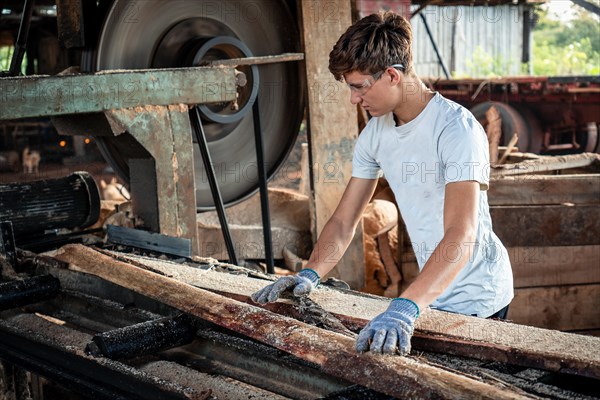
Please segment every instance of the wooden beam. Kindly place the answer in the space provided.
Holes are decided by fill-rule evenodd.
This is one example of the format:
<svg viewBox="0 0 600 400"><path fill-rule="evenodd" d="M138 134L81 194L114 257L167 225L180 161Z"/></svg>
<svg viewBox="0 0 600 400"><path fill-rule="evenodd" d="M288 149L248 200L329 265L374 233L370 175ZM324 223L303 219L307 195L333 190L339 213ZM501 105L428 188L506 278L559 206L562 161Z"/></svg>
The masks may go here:
<svg viewBox="0 0 600 400"><path fill-rule="evenodd" d="M322 372L360 384L389 395L404 398L426 398L437 397L461 399L471 397L486 399L515 399L524 397L506 389L486 384L473 379L425 364L406 357L389 357L368 353L357 353L354 348L354 340L346 336L320 329L264 310L258 307L242 303L143 269L119 261L82 245L67 245L58 251L57 258L69 264L69 269L91 274L159 301L192 315L214 323L255 339L318 365Z"/></svg>
<svg viewBox="0 0 600 400"><path fill-rule="evenodd" d="M503 205L537 205L570 203L577 204L600 204L600 174L583 174L579 175L525 175L491 180L488 192L488 198L490 206Z"/></svg>
<svg viewBox="0 0 600 400"><path fill-rule="evenodd" d="M166 106L147 106L134 108L110 110L105 112L115 136L126 131L147 151L149 158L129 160L131 176L132 202L134 214L142 217L147 228L162 234L189 239L191 243L192 254L199 254L196 214L196 196L194 172L193 145L188 107L182 104Z"/></svg>
<svg viewBox="0 0 600 400"><path fill-rule="evenodd" d="M349 0L322 1L300 2L301 10L305 53L308 90L309 143L311 147L312 185L314 200L314 209L312 215L313 237L316 238L333 213L351 176L354 142L358 135L356 108L350 102L350 92L344 83L335 81L328 69L329 54L338 38L351 24L351 5ZM363 264L364 257L362 233L362 224L359 224L354 237L343 257L330 274L345 281L355 290L364 287L365 275ZM331 251L339 253L339 248Z"/></svg>
<svg viewBox="0 0 600 400"><path fill-rule="evenodd" d="M490 210L494 231L506 247L570 246L600 245L600 217L600 205L536 205L534 206L491 206Z"/></svg>
<svg viewBox="0 0 600 400"><path fill-rule="evenodd" d="M593 245L589 246L559 246L537 247L513 247L507 249L511 263L515 288L585 284L600 283L600 245Z"/></svg>
<svg viewBox="0 0 600 400"><path fill-rule="evenodd" d="M526 322L530 325L548 329L571 330L600 329L600 284L591 284L589 285L580 285L525 288L515 290L515 297L510 306L508 318L518 323Z"/></svg>
<svg viewBox="0 0 600 400"><path fill-rule="evenodd" d="M189 68L118 71L102 71L94 74L45 76L32 76L8 78L0 78L0 120L95 112L121 108L130 108L149 105L194 104L219 102L236 100L236 83L234 67L191 67Z"/></svg>
<svg viewBox="0 0 600 400"><path fill-rule="evenodd" d="M503 361L519 365L587 376L600 379L600 355L596 350L600 345L600 339L502 322L431 310L427 310L416 322L416 337L426 337L427 341L417 340L414 344L416 350L441 349L446 353L492 361ZM213 291L217 291L237 299L247 301L250 295L268 284L268 280L251 278L240 274L228 274L217 271L192 268L173 263L125 254L116 253L138 265L144 265L154 271L160 271L165 275L194 286ZM335 315L352 328L359 329L371 319L386 309L390 299L349 291L341 291L321 286L312 292L310 297L328 312ZM267 307L274 311L289 303L285 299ZM73 279L64 279L67 283ZM463 345L470 342L471 346Z"/></svg>

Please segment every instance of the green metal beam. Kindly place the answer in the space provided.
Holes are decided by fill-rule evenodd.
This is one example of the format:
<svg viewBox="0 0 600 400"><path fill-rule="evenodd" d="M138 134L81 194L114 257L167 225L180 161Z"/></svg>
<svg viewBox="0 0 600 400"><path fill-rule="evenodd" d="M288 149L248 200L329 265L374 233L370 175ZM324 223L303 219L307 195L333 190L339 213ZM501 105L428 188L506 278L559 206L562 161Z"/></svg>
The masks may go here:
<svg viewBox="0 0 600 400"><path fill-rule="evenodd" d="M233 101L236 97L236 83L234 67L193 67L168 69L103 71L93 74L46 76L31 76L11 78L0 78L0 120L45 116L98 112L113 109L119 109L150 105L193 104Z"/></svg>

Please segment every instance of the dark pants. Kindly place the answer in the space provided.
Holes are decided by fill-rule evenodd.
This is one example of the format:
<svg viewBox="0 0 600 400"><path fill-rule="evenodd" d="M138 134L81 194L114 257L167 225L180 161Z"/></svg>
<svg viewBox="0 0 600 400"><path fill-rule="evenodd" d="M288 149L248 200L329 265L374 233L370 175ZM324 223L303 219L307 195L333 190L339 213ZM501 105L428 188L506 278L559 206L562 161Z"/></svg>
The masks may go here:
<svg viewBox="0 0 600 400"><path fill-rule="evenodd" d="M509 305L508 305L497 312L492 315L487 318L489 319L496 319L505 320L507 316Z"/></svg>

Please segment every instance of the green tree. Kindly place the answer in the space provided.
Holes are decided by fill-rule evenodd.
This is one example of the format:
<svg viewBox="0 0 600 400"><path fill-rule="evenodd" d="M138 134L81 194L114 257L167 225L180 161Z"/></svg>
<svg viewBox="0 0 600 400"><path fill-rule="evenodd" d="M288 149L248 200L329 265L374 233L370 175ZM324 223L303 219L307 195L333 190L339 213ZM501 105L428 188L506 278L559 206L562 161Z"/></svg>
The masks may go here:
<svg viewBox="0 0 600 400"><path fill-rule="evenodd" d="M533 34L533 42L532 54L534 75L600 75L600 22L597 17L583 10L578 10L574 19L568 22L561 21L554 18L544 9L540 7L536 9L537 22Z"/></svg>

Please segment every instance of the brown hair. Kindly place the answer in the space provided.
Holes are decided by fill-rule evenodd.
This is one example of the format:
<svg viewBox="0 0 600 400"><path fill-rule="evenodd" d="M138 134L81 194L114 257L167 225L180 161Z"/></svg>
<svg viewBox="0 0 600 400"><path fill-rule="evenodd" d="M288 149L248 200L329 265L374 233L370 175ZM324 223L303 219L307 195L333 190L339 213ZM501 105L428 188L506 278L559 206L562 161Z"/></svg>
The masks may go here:
<svg viewBox="0 0 600 400"><path fill-rule="evenodd" d="M369 15L358 21L347 29L334 46L329 56L329 70L334 76L336 80L342 80L344 74L354 71L370 74L374 74L394 64L404 64L404 73L410 73L412 69L412 32L410 24L404 17L391 11L387 11Z"/></svg>

